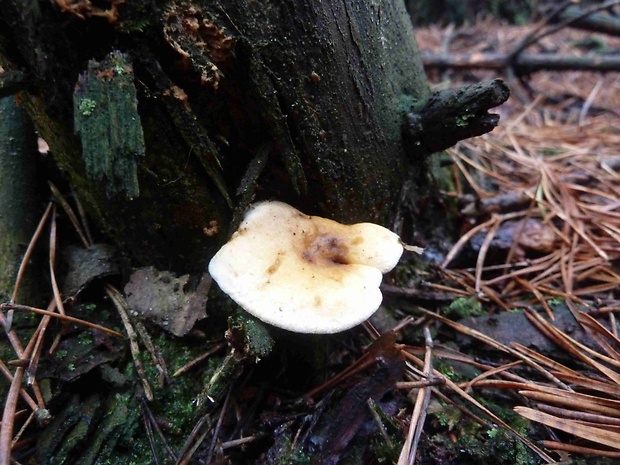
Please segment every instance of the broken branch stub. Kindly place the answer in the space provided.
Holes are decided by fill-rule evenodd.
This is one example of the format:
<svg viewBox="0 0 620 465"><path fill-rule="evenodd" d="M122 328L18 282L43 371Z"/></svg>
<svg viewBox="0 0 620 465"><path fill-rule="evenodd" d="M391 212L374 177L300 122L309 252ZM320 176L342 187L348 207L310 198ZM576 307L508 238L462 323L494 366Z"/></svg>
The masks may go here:
<svg viewBox="0 0 620 465"><path fill-rule="evenodd" d="M454 145L459 141L484 134L491 131L499 123L499 115L487 113L489 109L504 103L510 97L510 90L505 82L499 78L494 80L455 89L444 90L435 92L421 109L407 113L404 134L410 157L414 159L444 150Z"/></svg>

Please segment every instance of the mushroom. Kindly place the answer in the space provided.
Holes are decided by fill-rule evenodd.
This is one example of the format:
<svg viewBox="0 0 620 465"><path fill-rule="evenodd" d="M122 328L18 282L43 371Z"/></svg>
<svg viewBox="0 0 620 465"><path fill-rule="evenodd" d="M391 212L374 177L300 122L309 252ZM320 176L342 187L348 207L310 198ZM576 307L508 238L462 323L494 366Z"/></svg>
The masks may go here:
<svg viewBox="0 0 620 465"><path fill-rule="evenodd" d="M221 289L250 314L271 325L299 333L334 333L346 330L364 321L377 310L382 300L382 295L379 289L383 274L396 266L403 252L402 242L396 234L381 226L369 223L344 225L332 220L304 214L287 204L276 201L265 201L257 204L247 212L238 229L227 243L218 251L209 264L209 272Z"/></svg>

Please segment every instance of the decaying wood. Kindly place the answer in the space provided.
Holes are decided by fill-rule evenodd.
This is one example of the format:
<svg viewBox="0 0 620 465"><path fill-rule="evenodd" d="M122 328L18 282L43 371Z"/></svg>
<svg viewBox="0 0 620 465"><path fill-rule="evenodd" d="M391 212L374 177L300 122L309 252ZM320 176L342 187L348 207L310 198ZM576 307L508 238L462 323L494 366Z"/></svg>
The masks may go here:
<svg viewBox="0 0 620 465"><path fill-rule="evenodd" d="M597 12L604 9L611 8L620 3L618 0L610 0L604 3L597 4L587 8L570 7L570 2L565 2L556 7L548 14L522 38L520 42L509 51L505 53L481 53L455 54L443 53L439 55L430 53L424 53L422 58L426 67L448 68L447 67L464 69L473 68L502 70L506 69L517 75L522 75L538 71L569 70L596 71L600 72L615 71L620 70L620 61L617 56L610 54L602 54L590 56L578 56L549 53L526 53L525 50L545 37L556 33L564 28L571 27L615 35L620 34L620 22L610 15L605 15Z"/></svg>
<svg viewBox="0 0 620 465"><path fill-rule="evenodd" d="M603 33L616 36L620 36L620 19L611 15L602 13L593 13L584 17L582 9L576 6L568 8L559 16L558 21L562 22L567 21L572 21L571 23L572 27L596 33Z"/></svg>
<svg viewBox="0 0 620 465"><path fill-rule="evenodd" d="M370 221L387 224L394 221L405 183L413 167L416 173L425 172L424 161L408 159L401 131L407 108L422 105L429 93L405 6L391 2L225 2L202 5L172 0L160 9L150 2L113 3L118 11L114 21L77 13L64 2L37 4L25 12L21 1L9 0L0 3L0 65L8 72L20 71L37 78L19 96L58 162L101 227L126 250L130 250L138 264L158 264L184 271L201 270L215 249L229 234L232 214L254 198L280 198L310 213L333 217L345 222ZM133 67L140 123L144 132L145 156L138 161L137 179L140 195L131 199L109 193L106 179L93 179L85 168L85 159L80 138L74 134L73 118L75 100L83 97L76 85L93 59L101 80L113 86L124 67L109 64L119 51ZM250 192L240 185L252 159L268 157ZM118 119L108 111L101 120L108 120L112 132ZM103 104L96 111L106 111Z"/></svg>
<svg viewBox="0 0 620 465"><path fill-rule="evenodd" d="M407 124L405 130L410 139L410 152L412 156L417 157L435 153L452 146L460 140L484 134L492 130L499 123L499 115L487 113L489 109L496 107L505 102L510 95L510 91L505 82L499 79L456 89L445 90L434 93L420 110L407 113Z"/></svg>
<svg viewBox="0 0 620 465"><path fill-rule="evenodd" d="M602 72L616 71L620 70L620 57L614 55L580 56L567 56L550 54L530 53L524 53L519 55L514 62L510 63L510 54L504 53L473 54L475 55L461 54L439 55L429 53L423 53L423 59L425 66L438 68L447 67L465 69L475 68L501 70L510 66L519 74L526 74L541 71L550 71L555 70L559 71L576 70Z"/></svg>

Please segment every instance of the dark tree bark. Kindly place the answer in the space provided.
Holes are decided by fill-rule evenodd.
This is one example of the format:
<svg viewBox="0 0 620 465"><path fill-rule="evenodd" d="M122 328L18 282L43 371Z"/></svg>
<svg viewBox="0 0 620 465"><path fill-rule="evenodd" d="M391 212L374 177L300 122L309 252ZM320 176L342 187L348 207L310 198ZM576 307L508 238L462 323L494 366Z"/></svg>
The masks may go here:
<svg viewBox="0 0 620 465"><path fill-rule="evenodd" d="M47 3L1 0L0 63L6 71L21 71L29 85L19 96L54 156L99 224L142 263L153 262L182 269L202 268L216 246L226 238L234 212L241 213L253 198L280 198L307 211L349 222L370 221L386 224L394 222L404 183L413 171L424 173L423 160L408 160L402 135L405 113L430 96L408 17L400 2L333 1L323 2L274 1L262 2L111 2L106 12L85 1ZM128 148L126 141L96 145L107 137L114 140L123 130L117 123L138 117L143 131L143 147ZM118 171L131 173L134 165L138 191L118 190ZM111 172L95 175L87 168L104 155L103 165L118 162ZM98 114L100 126L85 130L79 119L91 121ZM137 113L124 103L137 95ZM133 74L136 78L120 82L119 77ZM98 78L100 91L92 90Z"/></svg>
<svg viewBox="0 0 620 465"><path fill-rule="evenodd" d="M0 172L3 180L0 184L0 298L4 301L11 300L19 267L31 237L35 230L38 217L42 212L36 186L36 136L31 122L27 114L16 105L14 96L0 98ZM19 301L37 302L35 290L38 276L28 272L20 288Z"/></svg>

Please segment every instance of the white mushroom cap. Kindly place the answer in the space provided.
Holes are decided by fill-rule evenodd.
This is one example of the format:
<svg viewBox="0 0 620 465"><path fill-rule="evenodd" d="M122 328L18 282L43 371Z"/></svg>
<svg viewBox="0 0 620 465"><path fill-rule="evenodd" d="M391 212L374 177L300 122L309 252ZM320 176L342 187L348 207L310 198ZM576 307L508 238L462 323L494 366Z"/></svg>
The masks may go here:
<svg viewBox="0 0 620 465"><path fill-rule="evenodd" d="M248 312L261 320L278 327L301 333L333 333L346 330L364 321L377 310L382 300L382 295L379 289L383 273L390 271L398 262L404 250L399 236L381 226L369 223L343 225L328 219L306 215L281 201L260 202L247 212L243 221L228 243L219 250L209 264L209 272L221 289Z"/></svg>

